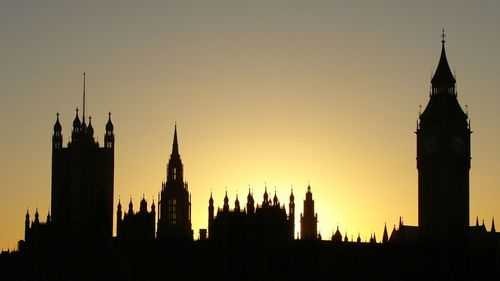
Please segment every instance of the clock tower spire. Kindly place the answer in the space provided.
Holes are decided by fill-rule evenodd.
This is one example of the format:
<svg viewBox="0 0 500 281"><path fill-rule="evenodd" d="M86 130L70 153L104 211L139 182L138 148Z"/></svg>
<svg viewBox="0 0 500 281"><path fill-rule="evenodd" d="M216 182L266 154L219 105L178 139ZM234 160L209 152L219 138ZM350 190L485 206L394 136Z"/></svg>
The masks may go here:
<svg viewBox="0 0 500 281"><path fill-rule="evenodd" d="M471 157L470 146L470 129L467 115L461 107L457 99L456 86L456 81L449 67L445 50L445 38L443 30L441 55L438 66L431 81L432 87L429 101L423 113L420 114L417 130L418 206L418 216L420 235L423 241L435 243L450 242L462 243L466 241L469 222L469 174Z"/></svg>

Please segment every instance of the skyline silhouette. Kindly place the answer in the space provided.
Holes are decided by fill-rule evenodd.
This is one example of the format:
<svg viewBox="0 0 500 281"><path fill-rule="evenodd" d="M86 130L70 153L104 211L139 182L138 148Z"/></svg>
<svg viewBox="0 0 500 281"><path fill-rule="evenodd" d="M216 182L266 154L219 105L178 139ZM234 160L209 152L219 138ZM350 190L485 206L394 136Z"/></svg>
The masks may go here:
<svg viewBox="0 0 500 281"><path fill-rule="evenodd" d="M246 206L242 209L237 195L232 209L226 191L222 207L215 212L212 192L208 202L208 229L199 229L199 240L193 240L191 194L187 183L175 124L171 152L166 169L166 181L162 182L158 200L159 211L157 223L155 202L151 203L150 212L144 194L138 211L134 211L131 197L127 213L123 214L120 199L116 211L116 237L112 230L113 215L115 127L109 113L102 147L97 140L90 117L87 125L83 112L80 121L78 108L73 122L70 141L64 147L62 129L58 113L53 127L52 146L51 209L45 222L40 219L38 209L32 221L28 211L25 216L25 234L16 251L2 252L0 256L0 277L7 280L31 279L64 280L157 280L162 277L171 280L190 280L204 278L255 280L321 280L334 277L340 280L449 280L493 280L499 278L500 233L496 232L493 219L490 232L483 225L469 226L469 182L471 155L470 139L471 133L470 118L457 99L456 78L452 73L446 55L445 34L443 29L440 59L431 81L432 86L427 105L420 114L416 132L418 181L418 226L404 224L402 218L389 234L385 223L381 243L377 242L376 233L370 234L369 242L362 243L359 233L356 240L340 233L339 226L328 242L317 231L318 217L309 184L300 219L300 239L295 239L295 197L291 189L287 209L275 192L272 199L266 185L261 205L249 187ZM85 77L84 73L83 107L85 109Z"/></svg>
<svg viewBox="0 0 500 281"><path fill-rule="evenodd" d="M448 30L450 67L458 75L458 96L462 105L468 104L472 123L472 151L470 225L475 224L476 216L489 227L492 217L500 216L496 201L500 180L495 175L499 168L497 107L500 101L494 87L498 70L497 42L493 35L499 19L491 13L498 4L484 2L480 5L459 3L426 4L392 4L389 15L382 12L388 5L319 3L287 5L286 12L278 2L267 4L224 4L216 9L207 4L190 7L182 5L121 5L121 13L114 12L113 5L78 4L59 7L2 3L2 32L6 43L0 48L7 59L1 81L2 101L1 105L2 153L0 204L2 213L2 248L13 248L23 231L22 219L28 206L32 214L37 207L44 217L50 205L50 155L48 130L59 110L66 141L76 106L81 107L81 72L87 71L87 114L91 114L101 143L108 110L117 124L117 142L114 203L132 196L136 205L144 193L148 202L157 196L169 150L172 127L176 119L181 130L182 148L194 205L202 209L193 211L193 231L206 226L206 202L211 189L216 202L222 202L226 188L231 199L247 190L249 185L260 195L265 184L272 190L276 186L279 198L287 197L292 184L296 193L296 202L302 202L309 181L313 188L319 220L318 229L326 239L339 226L342 233L361 233L364 241L374 232L381 238L384 222L391 228L402 217L407 224L417 225L417 204L414 130L420 104L425 104L428 97L429 75L439 59L436 47L442 26ZM149 21L141 20L148 14Z"/></svg>

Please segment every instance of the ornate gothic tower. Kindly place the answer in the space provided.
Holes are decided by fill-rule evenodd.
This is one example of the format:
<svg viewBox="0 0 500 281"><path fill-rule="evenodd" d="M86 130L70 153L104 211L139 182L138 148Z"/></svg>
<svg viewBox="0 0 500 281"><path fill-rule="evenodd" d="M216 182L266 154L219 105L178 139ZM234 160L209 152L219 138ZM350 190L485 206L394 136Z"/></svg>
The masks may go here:
<svg viewBox="0 0 500 281"><path fill-rule="evenodd" d="M460 243L466 241L468 233L469 217L469 173L471 157L470 144L470 136L471 132L467 115L462 109L457 99L456 82L448 64L445 51L445 37L443 32L441 56L439 63L431 82L432 86L429 103L421 115L417 130L418 205L420 236L423 241L438 243L446 241Z"/></svg>
<svg viewBox="0 0 500 281"><path fill-rule="evenodd" d="M63 148L62 126L59 121L59 113L54 126L54 132L52 138L52 181L51 208L52 214L51 221L55 231L59 235L57 239L83 242L87 241L94 242L98 240L105 241L112 237L113 215L114 163L114 139L113 126L110 115L106 125L105 136L106 143L104 147L100 147L98 142L94 138L94 131L90 117L87 125L85 121L85 75L84 73L83 102L82 122L80 120L77 108L71 136L71 141Z"/></svg>
<svg viewBox="0 0 500 281"><path fill-rule="evenodd" d="M175 127L172 151L167 168L166 182L162 184L162 189L159 201L158 237L158 239L183 240L193 240L193 235L191 224L191 208L190 195L188 191L188 185L184 182L183 175L183 166L179 152L178 146L176 125Z"/></svg>
<svg viewBox="0 0 500 281"><path fill-rule="evenodd" d="M310 184L307 189L306 195L306 199L304 201L304 211L303 216L301 213L301 239L317 239L317 215L314 211L314 201L312 198L312 194Z"/></svg>

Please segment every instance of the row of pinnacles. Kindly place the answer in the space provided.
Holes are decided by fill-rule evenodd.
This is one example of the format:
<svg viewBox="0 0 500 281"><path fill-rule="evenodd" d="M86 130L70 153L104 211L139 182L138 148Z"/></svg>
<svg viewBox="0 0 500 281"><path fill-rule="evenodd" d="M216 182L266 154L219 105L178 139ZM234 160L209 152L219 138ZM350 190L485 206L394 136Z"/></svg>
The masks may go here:
<svg viewBox="0 0 500 281"><path fill-rule="evenodd" d="M241 209L239 200L237 194L233 209L229 208L229 200L226 192L224 199L224 203L222 208L218 208L216 217L214 214L214 208L212 195L210 196L208 209L209 213L208 225L209 231L209 238L215 241L237 245L244 243L246 244L258 242L264 244L269 244L286 243L294 239L294 226L295 208L293 191L290 196L289 207L289 214L286 213L285 205L280 203L275 191L272 201L267 192L266 186L263 196L263 200L261 204L255 204L253 193L249 190L247 197L247 203L245 208Z"/></svg>
<svg viewBox="0 0 500 281"><path fill-rule="evenodd" d="M122 208L120 200L117 207L117 212L116 235L128 243L147 243L153 241L155 238L155 225L156 209L154 201L152 202L150 211L147 210L147 203L144 196L140 202L140 208L138 212L134 212L133 207L132 198L131 198L128 206L128 210L122 217Z"/></svg>

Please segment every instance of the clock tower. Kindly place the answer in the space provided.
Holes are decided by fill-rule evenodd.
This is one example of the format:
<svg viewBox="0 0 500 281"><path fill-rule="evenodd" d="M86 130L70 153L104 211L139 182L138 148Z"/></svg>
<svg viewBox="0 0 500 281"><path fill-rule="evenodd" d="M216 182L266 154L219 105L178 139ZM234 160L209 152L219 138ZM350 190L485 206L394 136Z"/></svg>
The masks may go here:
<svg viewBox="0 0 500 281"><path fill-rule="evenodd" d="M466 242L468 234L469 218L469 174L471 157L470 146L470 136L471 132L467 115L462 109L457 99L456 82L448 64L445 51L445 37L443 31L441 55L438 66L431 80L432 87L429 101L424 111L420 115L416 133L417 137L418 200L418 222L421 241L436 243L461 243Z"/></svg>

